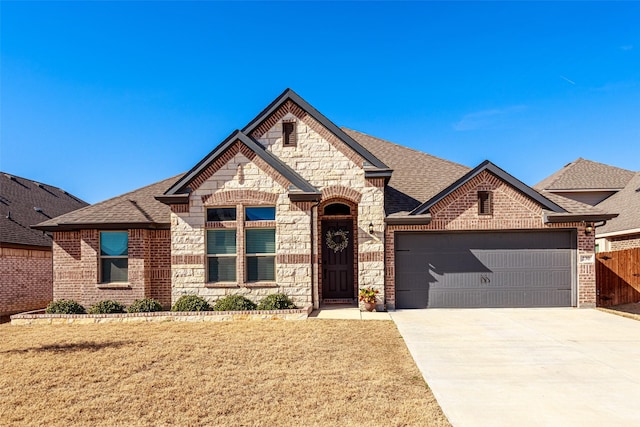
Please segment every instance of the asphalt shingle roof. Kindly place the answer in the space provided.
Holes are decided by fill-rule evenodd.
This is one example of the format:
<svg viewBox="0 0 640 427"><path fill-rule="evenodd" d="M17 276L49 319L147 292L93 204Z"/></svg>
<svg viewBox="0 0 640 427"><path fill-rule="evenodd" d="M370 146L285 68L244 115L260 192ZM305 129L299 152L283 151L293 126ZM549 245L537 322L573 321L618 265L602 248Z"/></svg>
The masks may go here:
<svg viewBox="0 0 640 427"><path fill-rule="evenodd" d="M88 225L97 226L109 224L135 224L149 226L153 228L169 227L170 221L170 207L156 200L155 196L161 195L179 179L184 175L183 174L169 178L116 197L37 224L38 228L45 229L54 228L60 226L70 228L82 228Z"/></svg>
<svg viewBox="0 0 640 427"><path fill-rule="evenodd" d="M72 195L56 187L6 173L0 172L0 243L45 247L50 247L52 243L51 238L41 231L35 230L29 227L38 223L86 206L87 203Z"/></svg>
<svg viewBox="0 0 640 427"><path fill-rule="evenodd" d="M533 187L539 191L544 190L550 191L557 190L588 190L623 189L629 180L634 176L635 172L620 168L580 158L575 161L570 163L555 173L546 178Z"/></svg>
<svg viewBox="0 0 640 427"><path fill-rule="evenodd" d="M345 132L393 170L385 195L385 207L387 214L391 214L402 211L411 211L425 201L430 199L472 169L465 166L378 138L350 129L342 128Z"/></svg>
<svg viewBox="0 0 640 427"><path fill-rule="evenodd" d="M640 229L640 172L637 172L622 190L601 202L597 207L603 210L619 213L618 217L610 220L603 226L597 229L598 234L616 232L635 229Z"/></svg>

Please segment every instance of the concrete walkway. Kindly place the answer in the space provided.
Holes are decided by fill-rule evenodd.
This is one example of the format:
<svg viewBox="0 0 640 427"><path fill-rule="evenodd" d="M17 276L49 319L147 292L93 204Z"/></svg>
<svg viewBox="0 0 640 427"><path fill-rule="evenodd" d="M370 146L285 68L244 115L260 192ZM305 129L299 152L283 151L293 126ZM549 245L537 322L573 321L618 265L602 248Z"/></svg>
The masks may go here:
<svg viewBox="0 0 640 427"><path fill-rule="evenodd" d="M455 427L482 426L640 426L640 322L595 310L563 308L558 309L459 309L400 310L391 313L410 351L446 415Z"/></svg>
<svg viewBox="0 0 640 427"><path fill-rule="evenodd" d="M329 305L321 307L319 310L314 310L309 316L309 318L328 319L357 320L392 320L388 312L373 312L361 311L357 306L336 304L334 305Z"/></svg>

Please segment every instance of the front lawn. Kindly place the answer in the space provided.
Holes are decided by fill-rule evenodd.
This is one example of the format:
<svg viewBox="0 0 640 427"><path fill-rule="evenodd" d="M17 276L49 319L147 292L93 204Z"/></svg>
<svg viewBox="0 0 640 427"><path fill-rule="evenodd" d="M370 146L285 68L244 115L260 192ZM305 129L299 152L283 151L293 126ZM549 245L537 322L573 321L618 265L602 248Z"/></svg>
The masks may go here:
<svg viewBox="0 0 640 427"><path fill-rule="evenodd" d="M0 326L0 419L4 425L227 425L234 426L389 425L449 426L448 422L420 374L393 321L309 320L217 323L183 323L179 322L46 326Z"/></svg>

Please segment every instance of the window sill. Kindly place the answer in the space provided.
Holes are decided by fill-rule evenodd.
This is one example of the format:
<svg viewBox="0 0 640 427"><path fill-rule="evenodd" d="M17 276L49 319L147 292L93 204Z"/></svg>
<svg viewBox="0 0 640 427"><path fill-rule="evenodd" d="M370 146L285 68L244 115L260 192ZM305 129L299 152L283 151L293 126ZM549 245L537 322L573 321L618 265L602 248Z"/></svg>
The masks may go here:
<svg viewBox="0 0 640 427"><path fill-rule="evenodd" d="M210 283L205 283L205 288L237 288L239 287L237 283L233 282L212 282Z"/></svg>
<svg viewBox="0 0 640 427"><path fill-rule="evenodd" d="M98 289L131 289L131 285L128 283L98 283L97 286Z"/></svg>
<svg viewBox="0 0 640 427"><path fill-rule="evenodd" d="M277 283L275 282L253 282L249 283L245 283L243 286L247 288L273 288L278 287Z"/></svg>

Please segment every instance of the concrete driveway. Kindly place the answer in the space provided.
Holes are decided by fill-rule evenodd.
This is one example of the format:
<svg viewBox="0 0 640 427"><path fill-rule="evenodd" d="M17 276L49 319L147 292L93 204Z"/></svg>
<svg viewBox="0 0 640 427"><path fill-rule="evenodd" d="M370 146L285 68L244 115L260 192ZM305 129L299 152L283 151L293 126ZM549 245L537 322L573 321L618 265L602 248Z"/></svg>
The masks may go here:
<svg viewBox="0 0 640 427"><path fill-rule="evenodd" d="M640 426L640 322L591 309L451 309L397 310L391 315L424 377L451 423L456 427L484 426Z"/></svg>

